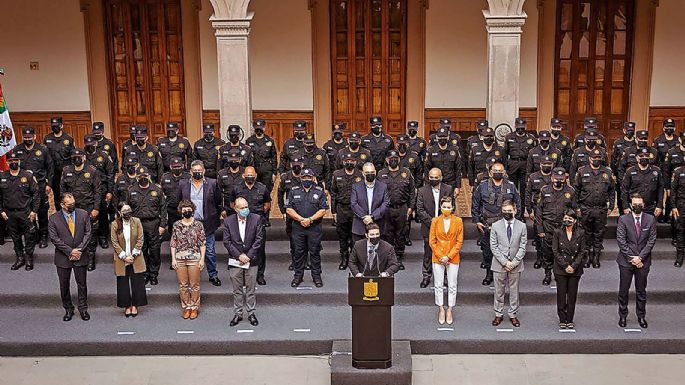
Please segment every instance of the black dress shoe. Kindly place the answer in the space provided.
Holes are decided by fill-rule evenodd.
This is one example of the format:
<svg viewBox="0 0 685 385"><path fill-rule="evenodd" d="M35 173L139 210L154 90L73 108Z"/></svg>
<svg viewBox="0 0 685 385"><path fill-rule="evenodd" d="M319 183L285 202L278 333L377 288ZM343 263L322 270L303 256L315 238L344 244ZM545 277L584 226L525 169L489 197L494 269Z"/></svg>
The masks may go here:
<svg viewBox="0 0 685 385"><path fill-rule="evenodd" d="M303 279L302 277L294 277L291 283L291 287L297 287L302 283Z"/></svg>
<svg viewBox="0 0 685 385"><path fill-rule="evenodd" d="M484 286L490 286L492 284L493 278L491 277L487 277L483 279L482 284Z"/></svg>
<svg viewBox="0 0 685 385"><path fill-rule="evenodd" d="M22 258L17 258L13 265L9 268L14 271L19 269L20 268L25 265L25 260L22 256Z"/></svg>
<svg viewBox="0 0 685 385"><path fill-rule="evenodd" d="M213 277L209 279L210 283L215 286L221 286L221 280L217 277Z"/></svg>
<svg viewBox="0 0 685 385"><path fill-rule="evenodd" d="M229 326L233 327L235 326L243 320L243 317L239 315L235 315L231 321L230 320Z"/></svg>
<svg viewBox="0 0 685 385"><path fill-rule="evenodd" d="M589 268L591 267L591 263L589 262L587 262L583 264L584 269L585 268Z"/></svg>
<svg viewBox="0 0 685 385"><path fill-rule="evenodd" d="M146 284L150 283L151 277L149 276L145 276L145 284Z"/></svg>
<svg viewBox="0 0 685 385"><path fill-rule="evenodd" d="M288 269L289 271L293 271L294 269L292 262L290 265L289 263Z"/></svg>
<svg viewBox="0 0 685 385"><path fill-rule="evenodd" d="M308 263L306 263L305 268L305 270L311 270L311 265Z"/></svg>
<svg viewBox="0 0 685 385"><path fill-rule="evenodd" d="M542 282L543 285L548 286L551 284L551 273L546 273L544 278Z"/></svg>
<svg viewBox="0 0 685 385"><path fill-rule="evenodd" d="M533 266L534 269L540 269L542 267L542 263L540 261L536 261Z"/></svg>
<svg viewBox="0 0 685 385"><path fill-rule="evenodd" d="M413 243L412 242L410 238L406 238L405 242L405 246L412 246Z"/></svg>
<svg viewBox="0 0 685 385"><path fill-rule="evenodd" d="M320 288L324 286L323 282L322 282L321 278L315 278L314 280L313 278L314 285L318 288Z"/></svg>
<svg viewBox="0 0 685 385"><path fill-rule="evenodd" d="M97 268L96 267L95 263L89 263L87 267L87 270L89 271L93 271Z"/></svg>
<svg viewBox="0 0 685 385"><path fill-rule="evenodd" d="M627 322L626 317L620 317L618 322L618 326L625 328L627 326Z"/></svg>
<svg viewBox="0 0 685 385"><path fill-rule="evenodd" d="M265 285L266 285L266 281L264 277L262 276L258 276L256 280L257 284L262 286Z"/></svg>
<svg viewBox="0 0 685 385"><path fill-rule="evenodd" d="M248 320L252 326L257 326L259 323L257 317L253 314L252 314L248 316Z"/></svg>
<svg viewBox="0 0 685 385"><path fill-rule="evenodd" d="M405 267L403 263L402 262L398 262L399 268L399 270L405 270Z"/></svg>
<svg viewBox="0 0 685 385"><path fill-rule="evenodd" d="M680 260L676 260L674 263L674 266L678 268L682 267L683 263L684 262Z"/></svg>
<svg viewBox="0 0 685 385"><path fill-rule="evenodd" d="M40 241L39 242L39 248L46 248L48 246L47 237L46 235L45 237L41 237Z"/></svg>
<svg viewBox="0 0 685 385"><path fill-rule="evenodd" d="M348 261L346 259L342 259L338 267L339 270L346 270L348 266Z"/></svg>
<svg viewBox="0 0 685 385"><path fill-rule="evenodd" d="M481 262L480 267L481 269L485 269L486 267L486 266L484 262Z"/></svg>
<svg viewBox="0 0 685 385"><path fill-rule="evenodd" d="M6 242L4 236L0 236L0 246L5 244Z"/></svg>
<svg viewBox="0 0 685 385"><path fill-rule="evenodd" d="M638 318L638 322L641 328L645 329L648 328L648 324L645 318Z"/></svg>
<svg viewBox="0 0 685 385"><path fill-rule="evenodd" d="M150 284L154 286L154 285L158 285L158 278L153 276L154 277L150 277Z"/></svg>
<svg viewBox="0 0 685 385"><path fill-rule="evenodd" d="M430 284L430 280L429 278L425 278L421 281L420 286L421 288L425 288Z"/></svg>
<svg viewBox="0 0 685 385"><path fill-rule="evenodd" d="M271 224L269 220L267 219L265 222L264 227L271 227Z"/></svg>
<svg viewBox="0 0 685 385"><path fill-rule="evenodd" d="M88 312L84 310L85 311L80 311L80 316L83 321L88 321L90 320L90 316Z"/></svg>
<svg viewBox="0 0 685 385"><path fill-rule="evenodd" d="M73 309L71 310L66 310L65 314L63 317L63 321L67 322L72 320L74 314L74 310Z"/></svg>
<svg viewBox="0 0 685 385"><path fill-rule="evenodd" d="M107 239L105 238L100 238L99 243L101 248L106 249L108 249L109 245Z"/></svg>

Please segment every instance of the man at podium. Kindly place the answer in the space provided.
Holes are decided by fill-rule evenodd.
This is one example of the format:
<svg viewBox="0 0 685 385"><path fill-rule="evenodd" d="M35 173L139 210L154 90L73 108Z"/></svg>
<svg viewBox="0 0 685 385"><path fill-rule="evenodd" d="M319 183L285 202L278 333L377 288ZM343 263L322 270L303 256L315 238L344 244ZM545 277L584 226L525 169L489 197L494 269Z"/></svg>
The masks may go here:
<svg viewBox="0 0 685 385"><path fill-rule="evenodd" d="M377 276L386 277L394 275L399 270L399 266L394 249L391 244L380 239L380 227L375 223L371 223L366 226L366 239L359 240L354 244L350 258L349 264L349 268L353 276L357 277L368 276Z"/></svg>

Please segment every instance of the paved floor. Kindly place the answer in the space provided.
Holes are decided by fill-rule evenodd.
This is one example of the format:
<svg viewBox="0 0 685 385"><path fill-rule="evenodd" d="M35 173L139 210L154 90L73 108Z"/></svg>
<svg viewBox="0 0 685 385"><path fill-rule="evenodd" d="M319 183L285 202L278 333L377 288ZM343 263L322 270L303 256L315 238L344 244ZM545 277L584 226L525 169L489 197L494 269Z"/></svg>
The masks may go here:
<svg viewBox="0 0 685 385"><path fill-rule="evenodd" d="M176 356L129 356L122 357L0 358L0 385L32 385L36 384L67 385L156 385L191 384L216 385L229 383L246 385L269 384L327 385L331 382L327 357L235 356L184 357ZM685 375L685 355L439 355L413 356L413 384L418 385L476 385L536 385L543 384L566 385L576 384L589 385L599 384L606 385L669 385L680 383Z"/></svg>

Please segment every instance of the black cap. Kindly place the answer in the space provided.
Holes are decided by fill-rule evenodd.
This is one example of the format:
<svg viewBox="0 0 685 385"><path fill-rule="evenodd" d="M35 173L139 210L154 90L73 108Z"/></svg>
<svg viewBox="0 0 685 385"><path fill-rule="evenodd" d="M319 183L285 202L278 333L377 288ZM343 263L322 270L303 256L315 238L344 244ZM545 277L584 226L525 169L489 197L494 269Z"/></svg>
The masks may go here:
<svg viewBox="0 0 685 385"><path fill-rule="evenodd" d="M102 122L94 122L92 126L92 131L90 131L94 134L99 134L104 132L104 123Z"/></svg>
<svg viewBox="0 0 685 385"><path fill-rule="evenodd" d="M482 133L483 136L494 137L495 135L495 133L493 129L489 127L488 127L484 129Z"/></svg>
<svg viewBox="0 0 685 385"><path fill-rule="evenodd" d="M631 121L627 121L629 122L624 122L623 128L627 130L631 130L629 129L635 130L636 128L636 123Z"/></svg>
<svg viewBox="0 0 685 385"><path fill-rule="evenodd" d="M296 164L303 165L303 159L299 157L294 157L291 161L291 166Z"/></svg>
<svg viewBox="0 0 685 385"><path fill-rule="evenodd" d="M356 159L353 154L348 152L349 153L345 153L342 157L342 162L348 161L350 160L356 162Z"/></svg>
<svg viewBox="0 0 685 385"><path fill-rule="evenodd" d="M84 156L86 155L84 150L80 148L75 148L72 150L71 157L75 157Z"/></svg>
<svg viewBox="0 0 685 385"><path fill-rule="evenodd" d="M10 160L21 160L25 154L23 150L22 149L14 148L8 154L7 159Z"/></svg>
<svg viewBox="0 0 685 385"><path fill-rule="evenodd" d="M255 119L253 122L253 128L260 128L264 129L266 125L266 121L263 119Z"/></svg>
<svg viewBox="0 0 685 385"><path fill-rule="evenodd" d="M337 123L333 125L332 130L333 133L341 133L345 130L346 126L346 124L344 123Z"/></svg>
<svg viewBox="0 0 685 385"><path fill-rule="evenodd" d="M137 173L139 176L146 175L150 176L148 168L144 166L139 166L137 169Z"/></svg>
<svg viewBox="0 0 685 385"><path fill-rule="evenodd" d="M389 151L386 157L386 159L395 158L399 158L400 156L398 152L398 151L393 149Z"/></svg>
<svg viewBox="0 0 685 385"><path fill-rule="evenodd" d="M676 123L674 119L670 118L666 118L663 122L663 126L664 128L668 127L672 127L674 128L676 127Z"/></svg>
<svg viewBox="0 0 685 385"><path fill-rule="evenodd" d="M407 128L413 128L418 129L419 125L419 122L417 121L408 121L407 124Z"/></svg>
<svg viewBox="0 0 685 385"><path fill-rule="evenodd" d="M547 139L551 139L551 134L549 130L540 130L538 133L539 138L542 139L542 138Z"/></svg>
<svg viewBox="0 0 685 385"><path fill-rule="evenodd" d="M361 136L358 132L354 132L350 134L348 138L348 141L361 141Z"/></svg>
<svg viewBox="0 0 685 385"><path fill-rule="evenodd" d="M450 133L447 127L441 127L437 130L436 134L436 137L449 137Z"/></svg>
<svg viewBox="0 0 685 385"><path fill-rule="evenodd" d="M554 162L554 161L549 155L544 155L540 161L541 165L542 163L549 164L553 164Z"/></svg>
<svg viewBox="0 0 685 385"><path fill-rule="evenodd" d="M648 139L649 135L649 132L646 130L640 130L636 132L636 136L637 138Z"/></svg>
<svg viewBox="0 0 685 385"><path fill-rule="evenodd" d="M63 122L63 118L61 117L52 117L51 120L51 126L61 125Z"/></svg>
<svg viewBox="0 0 685 385"><path fill-rule="evenodd" d="M135 133L137 129L138 128L134 125L131 125L129 128L129 133L134 133L135 135Z"/></svg>
<svg viewBox="0 0 685 385"><path fill-rule="evenodd" d="M92 145L96 144L97 141L94 135L90 134L86 134L84 137L84 144L87 145Z"/></svg>
<svg viewBox="0 0 685 385"><path fill-rule="evenodd" d="M130 166L135 165L138 163L138 159L135 157L127 157L124 163L126 166Z"/></svg>
<svg viewBox="0 0 685 385"><path fill-rule="evenodd" d="M166 125L166 130L178 130L179 128L179 124L176 122L168 122Z"/></svg>
<svg viewBox="0 0 685 385"><path fill-rule="evenodd" d="M644 148L639 148L637 151L637 156L647 156L651 155L651 154L648 148L642 147Z"/></svg>
<svg viewBox="0 0 685 385"><path fill-rule="evenodd" d="M525 128L527 123L525 119L519 117L515 119L515 128L517 128L521 127Z"/></svg>
<svg viewBox="0 0 685 385"><path fill-rule="evenodd" d="M302 130L306 130L307 126L307 123L304 121L295 121L293 124L293 129L296 131Z"/></svg>
<svg viewBox="0 0 685 385"><path fill-rule="evenodd" d="M227 131L229 136L230 135L239 135L241 132L241 127L238 125L229 125Z"/></svg>
<svg viewBox="0 0 685 385"><path fill-rule="evenodd" d="M491 157L486 159L486 167L489 168L493 165L499 161L496 157Z"/></svg>
<svg viewBox="0 0 685 385"><path fill-rule="evenodd" d="M597 139L599 136L597 131L593 129L590 129L586 132L585 137L587 139Z"/></svg>
<svg viewBox="0 0 685 385"><path fill-rule="evenodd" d="M378 125L382 125L382 118L379 116L374 116L370 118L370 124L373 126Z"/></svg>
<svg viewBox="0 0 685 385"><path fill-rule="evenodd" d="M303 140L303 144L315 144L315 138L313 134L309 133L310 134L307 134Z"/></svg>
<svg viewBox="0 0 685 385"><path fill-rule="evenodd" d="M564 168L562 167L555 167L552 172L552 177L556 179L564 179L566 175L566 172Z"/></svg>
<svg viewBox="0 0 685 385"><path fill-rule="evenodd" d="M202 129L203 134L214 133L215 131L215 125L211 123L204 123Z"/></svg>
<svg viewBox="0 0 685 385"><path fill-rule="evenodd" d="M135 136L137 138L143 138L147 136L147 127L141 125L136 127Z"/></svg>
<svg viewBox="0 0 685 385"><path fill-rule="evenodd" d="M182 159L178 157L172 157L171 161L170 162L170 168L172 169L176 169L183 168L184 166Z"/></svg>
<svg viewBox="0 0 685 385"><path fill-rule="evenodd" d="M553 127L557 127L561 128L563 127L563 123L561 119L557 118L552 118L550 122L550 126Z"/></svg>
<svg viewBox="0 0 685 385"><path fill-rule="evenodd" d="M440 125L442 126L451 127L452 123L451 119L447 118L440 118Z"/></svg>
<svg viewBox="0 0 685 385"><path fill-rule="evenodd" d="M589 155L589 158L593 158L595 159L600 158L601 160L602 156L601 152L598 151L600 150L594 150L596 151L592 151Z"/></svg>
<svg viewBox="0 0 685 385"><path fill-rule="evenodd" d="M594 117L586 117L584 120L584 127L596 127L597 125L597 119Z"/></svg>
<svg viewBox="0 0 685 385"><path fill-rule="evenodd" d="M314 177L315 176L313 172L310 168L304 168L301 173L301 177L308 176Z"/></svg>
<svg viewBox="0 0 685 385"><path fill-rule="evenodd" d="M489 127L489 122L486 120L478 120L476 124L477 131L480 133L481 132L487 128Z"/></svg>
<svg viewBox="0 0 685 385"><path fill-rule="evenodd" d="M397 142L398 143L407 143L409 142L409 138L407 135L403 134L399 134L396 136Z"/></svg>

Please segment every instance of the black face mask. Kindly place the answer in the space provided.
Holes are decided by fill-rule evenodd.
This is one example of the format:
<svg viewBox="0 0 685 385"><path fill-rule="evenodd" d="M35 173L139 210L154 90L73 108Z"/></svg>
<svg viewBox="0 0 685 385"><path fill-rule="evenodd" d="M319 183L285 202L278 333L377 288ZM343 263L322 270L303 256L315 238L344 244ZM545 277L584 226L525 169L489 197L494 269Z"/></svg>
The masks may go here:
<svg viewBox="0 0 685 385"><path fill-rule="evenodd" d="M127 166L126 171L129 175L132 175L136 173L136 166L134 165L132 166Z"/></svg>
<svg viewBox="0 0 685 385"><path fill-rule="evenodd" d="M61 127L59 126L52 126L51 128L53 133L57 134L58 133L61 131Z"/></svg>
<svg viewBox="0 0 685 385"><path fill-rule="evenodd" d="M429 179L429 184L433 187L437 187L442 182L438 179Z"/></svg>
<svg viewBox="0 0 685 385"><path fill-rule="evenodd" d="M300 165L294 165L296 166L292 166L292 170L294 174L300 174L302 170L302 166Z"/></svg>
<svg viewBox="0 0 685 385"><path fill-rule="evenodd" d="M89 146L85 146L85 148L86 152L91 153L91 154L95 152L96 148L96 146L92 145L87 145Z"/></svg>
<svg viewBox="0 0 685 385"><path fill-rule="evenodd" d="M145 146L146 142L145 139L136 139L136 142L137 146L141 147Z"/></svg>
<svg viewBox="0 0 685 385"><path fill-rule="evenodd" d="M399 160L397 159L393 159L388 161L388 165L392 168L397 168L399 165Z"/></svg>
<svg viewBox="0 0 685 385"><path fill-rule="evenodd" d="M121 216L124 220L128 220L127 221L131 219L132 215L132 213L130 212L125 212L127 213L122 213Z"/></svg>
<svg viewBox="0 0 685 385"><path fill-rule="evenodd" d="M66 206L65 209L69 214L73 213L75 210L76 209L75 204L67 204L69 205L64 205Z"/></svg>
<svg viewBox="0 0 685 385"><path fill-rule="evenodd" d="M549 147L550 143L550 140L540 140L540 143L541 147L545 148Z"/></svg>
<svg viewBox="0 0 685 385"><path fill-rule="evenodd" d="M193 216L193 212L189 210L185 210L181 212L183 213L182 214L183 218L188 219L192 218Z"/></svg>
<svg viewBox="0 0 685 385"><path fill-rule="evenodd" d="M407 149L407 145L405 144L399 144L398 147L398 151L401 153L406 153Z"/></svg>
<svg viewBox="0 0 685 385"><path fill-rule="evenodd" d="M505 220L510 221L514 218L514 214L509 212L505 213L503 213L503 217Z"/></svg>
<svg viewBox="0 0 685 385"><path fill-rule="evenodd" d="M374 135L380 135L382 131L381 127L375 126L374 128L373 126L371 130Z"/></svg>
<svg viewBox="0 0 685 385"><path fill-rule="evenodd" d="M350 142L349 145L350 149L355 150L357 150L358 149L360 144L357 142Z"/></svg>
<svg viewBox="0 0 685 385"><path fill-rule="evenodd" d="M641 214L644 208L644 205L642 204L639 204L635 205L631 205L631 209L633 213L638 214L638 215Z"/></svg>
<svg viewBox="0 0 685 385"><path fill-rule="evenodd" d="M183 170L183 169L178 168L180 169L172 169L171 171L174 176L178 176L182 174Z"/></svg>
<svg viewBox="0 0 685 385"><path fill-rule="evenodd" d="M553 136L557 137L561 134L561 130L559 129L553 129L550 131Z"/></svg>
<svg viewBox="0 0 685 385"><path fill-rule="evenodd" d="M418 131L414 129L410 129L409 131L408 129L408 134L413 137L417 135Z"/></svg>
<svg viewBox="0 0 685 385"><path fill-rule="evenodd" d="M593 140L586 140L586 146L590 149L591 149L595 148L596 144L597 143Z"/></svg>
<svg viewBox="0 0 685 385"><path fill-rule="evenodd" d="M438 144L441 146L446 146L448 142L448 139L447 139L441 138L443 139L438 139Z"/></svg>
<svg viewBox="0 0 685 385"><path fill-rule="evenodd" d="M647 147L648 143L648 141L646 140L637 140L637 146L640 147Z"/></svg>
<svg viewBox="0 0 685 385"><path fill-rule="evenodd" d="M82 157L76 157L72 159L73 164L76 166L82 166L84 163L84 161Z"/></svg>
<svg viewBox="0 0 685 385"><path fill-rule="evenodd" d="M546 174L550 174L552 171L553 167L551 166L541 166L541 169L542 173Z"/></svg>
<svg viewBox="0 0 685 385"><path fill-rule="evenodd" d="M524 127L517 127L516 129L516 133L518 134L522 134L526 131Z"/></svg>
<svg viewBox="0 0 685 385"><path fill-rule="evenodd" d="M32 145L36 142L32 139L28 140L24 140L24 144L29 147L34 146Z"/></svg>
<svg viewBox="0 0 685 385"><path fill-rule="evenodd" d="M378 245L380 241L380 237L375 237L371 238L372 237L368 238L370 244L374 245Z"/></svg>
<svg viewBox="0 0 685 385"><path fill-rule="evenodd" d="M239 136L237 135L231 135L230 134L229 139L232 144L237 144L240 140Z"/></svg>
<svg viewBox="0 0 685 385"><path fill-rule="evenodd" d="M573 226L575 222L571 220L563 220L563 222L562 222L565 227Z"/></svg>
<svg viewBox="0 0 685 385"><path fill-rule="evenodd" d="M245 176L244 179L246 184L251 185L255 183L256 179L256 177L254 176Z"/></svg>
<svg viewBox="0 0 685 385"><path fill-rule="evenodd" d="M635 131L631 131L626 131L625 133L625 137L629 139L629 140L633 140L634 139Z"/></svg>
<svg viewBox="0 0 685 385"><path fill-rule="evenodd" d="M376 174L365 174L365 180L370 183L375 181L376 177Z"/></svg>
<svg viewBox="0 0 685 385"><path fill-rule="evenodd" d="M259 129L255 129L255 133L256 135L261 137L262 135L263 137L264 131L264 130L260 128Z"/></svg>
<svg viewBox="0 0 685 385"><path fill-rule="evenodd" d="M495 140L493 137L485 137L483 140L484 144L489 146L493 144Z"/></svg>
<svg viewBox="0 0 685 385"><path fill-rule="evenodd" d="M504 174L500 172L493 172L492 176L493 180L498 181L499 181L503 180L504 176Z"/></svg>
<svg viewBox="0 0 685 385"><path fill-rule="evenodd" d="M553 186L558 189L562 187L563 185L563 181L557 180L555 181L553 181Z"/></svg>
<svg viewBox="0 0 685 385"><path fill-rule="evenodd" d="M12 162L10 163L9 164L9 168L14 171L19 170L20 166L19 162Z"/></svg>
<svg viewBox="0 0 685 385"><path fill-rule="evenodd" d="M638 163L642 166L647 166L649 163L649 159L647 158L640 158L639 160L638 158Z"/></svg>
<svg viewBox="0 0 685 385"><path fill-rule="evenodd" d="M337 141L340 141L342 138L342 133L337 132L333 134L333 139Z"/></svg>
<svg viewBox="0 0 685 385"><path fill-rule="evenodd" d="M673 128L666 128L663 130L665 134L669 135L669 136L674 134L675 133L675 129Z"/></svg>
<svg viewBox="0 0 685 385"><path fill-rule="evenodd" d="M233 161L229 161L229 167L235 169L236 169L240 166L240 162L239 161L231 160Z"/></svg>
<svg viewBox="0 0 685 385"><path fill-rule="evenodd" d="M210 142L214 140L214 135L212 134L206 134L204 135L204 139L206 142Z"/></svg>
<svg viewBox="0 0 685 385"><path fill-rule="evenodd" d="M348 171L350 171L354 170L355 166L355 163L354 163L349 162L344 164L344 168Z"/></svg>
<svg viewBox="0 0 685 385"><path fill-rule="evenodd" d="M104 135L102 134L94 134L94 138L98 141L101 141L104 137Z"/></svg>
<svg viewBox="0 0 685 385"><path fill-rule="evenodd" d="M168 133L167 134L168 138L172 139L177 137L178 134L177 133L175 130L170 130L166 132Z"/></svg>
<svg viewBox="0 0 685 385"><path fill-rule="evenodd" d="M201 172L193 172L192 175L193 179L197 180L201 180L203 177L203 173Z"/></svg>
<svg viewBox="0 0 685 385"><path fill-rule="evenodd" d="M304 147L307 152L310 152L314 151L315 147L314 145L305 145Z"/></svg>
<svg viewBox="0 0 685 385"><path fill-rule="evenodd" d="M295 133L295 138L298 140L303 140L306 135L306 132L302 131L299 131Z"/></svg>
<svg viewBox="0 0 685 385"><path fill-rule="evenodd" d="M138 184L139 186L144 188L148 186L149 184L149 180L146 178L139 178L138 180Z"/></svg>
<svg viewBox="0 0 685 385"><path fill-rule="evenodd" d="M597 159L592 159L591 162L590 162L593 167L598 168L601 164L601 160Z"/></svg>

